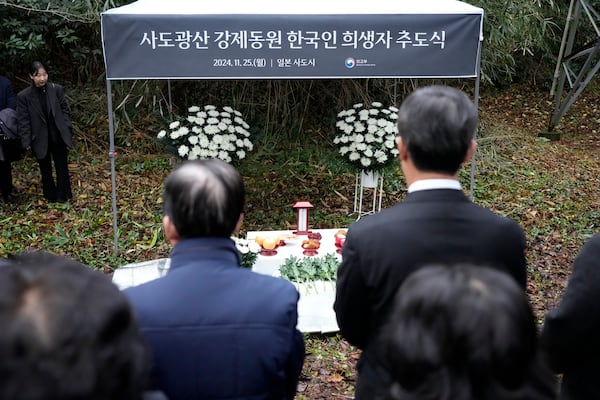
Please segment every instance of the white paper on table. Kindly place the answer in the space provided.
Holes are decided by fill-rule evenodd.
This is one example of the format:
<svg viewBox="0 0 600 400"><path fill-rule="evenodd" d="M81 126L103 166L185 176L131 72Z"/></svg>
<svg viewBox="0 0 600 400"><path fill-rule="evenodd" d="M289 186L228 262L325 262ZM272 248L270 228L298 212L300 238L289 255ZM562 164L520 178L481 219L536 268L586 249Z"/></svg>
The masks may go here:
<svg viewBox="0 0 600 400"><path fill-rule="evenodd" d="M298 329L302 332L320 332L322 333L339 331L333 306L335 299L335 282L321 281L316 281L304 284L294 283L300 294L298 305Z"/></svg>

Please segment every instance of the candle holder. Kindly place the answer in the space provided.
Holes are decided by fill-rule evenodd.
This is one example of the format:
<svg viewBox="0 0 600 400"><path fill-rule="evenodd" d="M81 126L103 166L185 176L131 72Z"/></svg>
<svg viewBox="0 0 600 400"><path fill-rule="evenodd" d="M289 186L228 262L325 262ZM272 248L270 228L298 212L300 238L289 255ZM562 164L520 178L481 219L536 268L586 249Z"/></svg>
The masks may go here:
<svg viewBox="0 0 600 400"><path fill-rule="evenodd" d="M309 229L309 210L314 207L309 201L296 201L293 207L297 212L297 229L293 234L300 235L307 235L311 232Z"/></svg>

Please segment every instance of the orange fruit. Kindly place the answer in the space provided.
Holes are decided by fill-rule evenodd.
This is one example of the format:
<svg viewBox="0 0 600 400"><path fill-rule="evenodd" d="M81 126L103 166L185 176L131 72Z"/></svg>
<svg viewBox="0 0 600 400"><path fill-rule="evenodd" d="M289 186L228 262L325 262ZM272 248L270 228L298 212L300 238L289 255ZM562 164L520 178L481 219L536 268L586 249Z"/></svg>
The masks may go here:
<svg viewBox="0 0 600 400"><path fill-rule="evenodd" d="M255 238L255 242L260 246L262 246L263 242L265 238L264 236L257 235Z"/></svg>
<svg viewBox="0 0 600 400"><path fill-rule="evenodd" d="M262 247L267 250L271 250L275 249L279 241L277 238L272 238L266 237L262 242Z"/></svg>

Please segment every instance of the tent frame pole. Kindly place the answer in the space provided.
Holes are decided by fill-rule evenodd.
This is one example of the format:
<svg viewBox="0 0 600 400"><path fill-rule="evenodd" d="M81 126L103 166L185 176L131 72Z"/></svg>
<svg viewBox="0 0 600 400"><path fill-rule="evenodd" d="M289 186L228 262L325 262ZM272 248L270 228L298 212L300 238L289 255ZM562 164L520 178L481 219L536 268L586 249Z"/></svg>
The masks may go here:
<svg viewBox="0 0 600 400"><path fill-rule="evenodd" d="M117 257L119 252L118 245L118 230L117 209L116 186L116 175L115 158L117 154L115 151L114 138L114 124L113 115L112 92L111 82L108 78L106 81L108 113L109 131L109 137L110 145L108 154L111 165L112 208L113 216L113 241L114 239L113 248L114 256Z"/></svg>
<svg viewBox="0 0 600 400"><path fill-rule="evenodd" d="M475 108L479 113L479 95L480 91L481 69L481 60L482 48L483 44L481 39L479 49L477 56L476 67L476 75L474 93L474 104ZM476 152L474 152L471 159L470 181L469 196L472 202L474 199L474 185L476 166ZM474 140L477 140L478 128L477 126L474 135Z"/></svg>

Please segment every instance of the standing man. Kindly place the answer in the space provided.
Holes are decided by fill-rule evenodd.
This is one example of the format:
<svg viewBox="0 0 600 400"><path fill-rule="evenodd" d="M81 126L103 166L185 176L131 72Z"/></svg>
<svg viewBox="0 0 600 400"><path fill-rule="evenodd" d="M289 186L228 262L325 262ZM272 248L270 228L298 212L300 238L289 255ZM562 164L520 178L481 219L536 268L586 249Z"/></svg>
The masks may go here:
<svg viewBox="0 0 600 400"><path fill-rule="evenodd" d="M258 274L240 267L240 256L230 236L238 230L242 222L245 193L242 177L231 165L215 159L187 161L173 172L165 181L163 226L166 239L172 244L170 271L165 277L125 290L138 314L141 327L153 353L153 368L151 376L151 388L163 391L170 400L199 399L290 399L294 397L304 358L304 346L302 334L296 329L298 293L291 283L282 279Z"/></svg>
<svg viewBox="0 0 600 400"><path fill-rule="evenodd" d="M9 149L2 148L3 157L0 161L0 192L4 201L8 203L15 203L17 198L13 195L12 168L10 158ZM0 111L6 109L11 109L13 113L16 108L16 99L10 81L4 76L0 76Z"/></svg>
<svg viewBox="0 0 600 400"><path fill-rule="evenodd" d="M383 325L387 320L396 291L410 273L428 264L439 264L451 266L457 264L472 264L492 267L510 274L524 290L526 281L525 238L521 227L515 222L474 204L463 193L458 178L460 166L471 158L476 148L474 137L477 124L477 110L466 94L454 88L442 86L432 86L419 89L407 97L399 109L397 142L401 167L408 187L408 194L402 202L371 216L361 219L350 226L343 250L343 260L338 271L336 297L334 308L342 335L352 344L363 350L357 366L358 372L356 399L375 399L387 392L390 381L378 337Z"/></svg>

